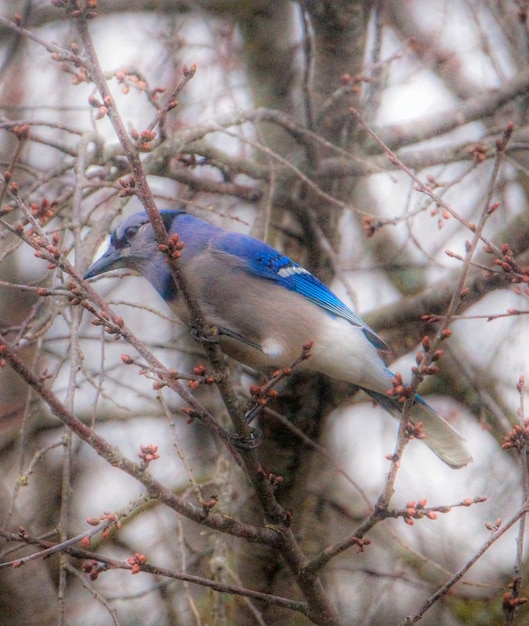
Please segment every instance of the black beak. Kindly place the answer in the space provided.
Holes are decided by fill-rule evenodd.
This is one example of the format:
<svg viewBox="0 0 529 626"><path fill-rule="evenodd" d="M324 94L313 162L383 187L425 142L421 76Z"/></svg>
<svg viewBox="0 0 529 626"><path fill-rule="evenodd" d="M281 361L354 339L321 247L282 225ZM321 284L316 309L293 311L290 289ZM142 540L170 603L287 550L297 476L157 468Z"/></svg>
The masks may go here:
<svg viewBox="0 0 529 626"><path fill-rule="evenodd" d="M121 250L116 248L111 244L104 254L98 260L93 263L85 274L83 278L88 279L114 269L125 267L126 259L125 249Z"/></svg>

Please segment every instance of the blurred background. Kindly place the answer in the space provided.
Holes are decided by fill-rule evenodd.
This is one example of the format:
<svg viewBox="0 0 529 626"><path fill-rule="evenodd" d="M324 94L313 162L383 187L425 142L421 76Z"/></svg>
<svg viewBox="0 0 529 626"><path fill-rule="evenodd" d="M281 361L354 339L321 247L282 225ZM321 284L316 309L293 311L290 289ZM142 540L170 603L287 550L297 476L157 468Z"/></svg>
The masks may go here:
<svg viewBox="0 0 529 626"><path fill-rule="evenodd" d="M218 225L264 239L312 271L379 332L393 350L391 368L409 379L423 335L433 335L454 294L476 226L493 202L499 207L487 218L469 270L437 375L424 381L420 393L468 439L476 462L458 472L445 467L421 442L411 441L402 460L392 507L425 498L430 506L447 506L485 495L486 502L406 525L401 518L384 520L368 535L373 542L362 554L350 548L322 570L322 581L344 624L395 624L418 612L423 602L478 552L491 535L490 525L520 513L528 493L527 470L516 452L500 448L507 434L526 414L520 377L527 376L529 219L528 203L529 3L524 0L299 0L201 0L193 1L99 0L88 23L98 57L129 133L145 130L181 79L184 66L198 68L141 158L159 208L179 207ZM122 362L122 353L139 358L131 347L91 324L92 316L69 304L68 275L51 268L6 226L24 219L11 193L11 182L46 232L59 234L61 249L81 274L104 248L109 232L123 217L142 209L137 197L126 197L119 182L129 175L128 162L89 76L67 54L84 55L75 26L60 2L2 0L0 10L0 331L22 358L75 414L132 459L143 444L157 444L161 458L149 468L159 480L186 499L218 497L217 512L262 524L254 494L225 447L197 422L188 424L176 394L153 389L153 376ZM201 527L155 501L144 502L141 485L98 457L90 447L71 435L9 366L0 369L0 525L12 533L22 524L33 537L66 538L86 530L86 517L127 510L122 530L92 542L90 549L122 561L138 551L158 566L296 599L298 592L278 553ZM371 512L384 484L399 425L352 387L319 376L294 375L272 408L306 435L303 439L270 412L258 424L265 434L258 453L266 470L284 477L277 498L292 513L294 530L309 558L354 531ZM0 571L0 624L308 624L302 615L166 578L115 569L90 582L77 559L62 556ZM528 611L506 612L501 601L516 575L527 588L523 530L515 525L481 556L452 592L423 615L422 624L527 624ZM127 272L99 278L93 286L167 367L185 372L206 361L198 345L146 281ZM214 387L197 389L197 398L227 427L226 412ZM230 362L237 394L247 399L249 385L264 376ZM510 121L515 127L496 174L497 145ZM1 536L2 562L21 554ZM357 109L365 126L349 110Z"/></svg>

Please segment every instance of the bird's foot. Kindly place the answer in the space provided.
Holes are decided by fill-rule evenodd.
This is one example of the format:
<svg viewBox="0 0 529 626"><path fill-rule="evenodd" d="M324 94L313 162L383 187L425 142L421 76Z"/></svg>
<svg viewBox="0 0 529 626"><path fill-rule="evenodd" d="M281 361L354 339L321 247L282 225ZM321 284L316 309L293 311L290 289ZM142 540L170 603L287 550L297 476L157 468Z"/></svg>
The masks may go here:
<svg viewBox="0 0 529 626"><path fill-rule="evenodd" d="M231 441L236 448L243 451L246 451L254 449L260 445L262 440L262 430L255 428L251 428L251 433L249 438L242 437L236 433L231 433L230 436Z"/></svg>
<svg viewBox="0 0 529 626"><path fill-rule="evenodd" d="M196 326L190 325L190 331L191 337L195 340L201 343L219 343L219 334L216 329L212 330L210 333L206 335L202 334Z"/></svg>

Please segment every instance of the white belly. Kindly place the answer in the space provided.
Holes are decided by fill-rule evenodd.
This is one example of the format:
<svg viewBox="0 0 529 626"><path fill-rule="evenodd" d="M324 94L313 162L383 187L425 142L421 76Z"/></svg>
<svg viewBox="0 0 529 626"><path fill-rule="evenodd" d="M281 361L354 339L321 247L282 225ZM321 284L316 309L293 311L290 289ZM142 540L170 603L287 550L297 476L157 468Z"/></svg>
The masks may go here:
<svg viewBox="0 0 529 626"><path fill-rule="evenodd" d="M384 393L392 387L392 375L386 368L384 363L377 350L367 338L360 327L354 326L345 319L328 317L320 328L312 350L312 355L307 365L336 379L348 382L376 391Z"/></svg>

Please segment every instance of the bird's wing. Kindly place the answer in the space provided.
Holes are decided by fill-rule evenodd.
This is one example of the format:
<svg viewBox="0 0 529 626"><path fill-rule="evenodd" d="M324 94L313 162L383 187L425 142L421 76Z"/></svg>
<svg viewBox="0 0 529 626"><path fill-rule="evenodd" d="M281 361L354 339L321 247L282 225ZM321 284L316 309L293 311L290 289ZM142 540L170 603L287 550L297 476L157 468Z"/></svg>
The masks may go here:
<svg viewBox="0 0 529 626"><path fill-rule="evenodd" d="M372 344L379 350L386 351L390 350L386 343L355 313L347 306L326 286L307 270L267 244L251 237L235 233L223 231L221 235L215 238L210 244L211 253L224 253L236 258L250 274L263 279L271 281L303 296L332 315L344 318L353 325L359 327Z"/></svg>

